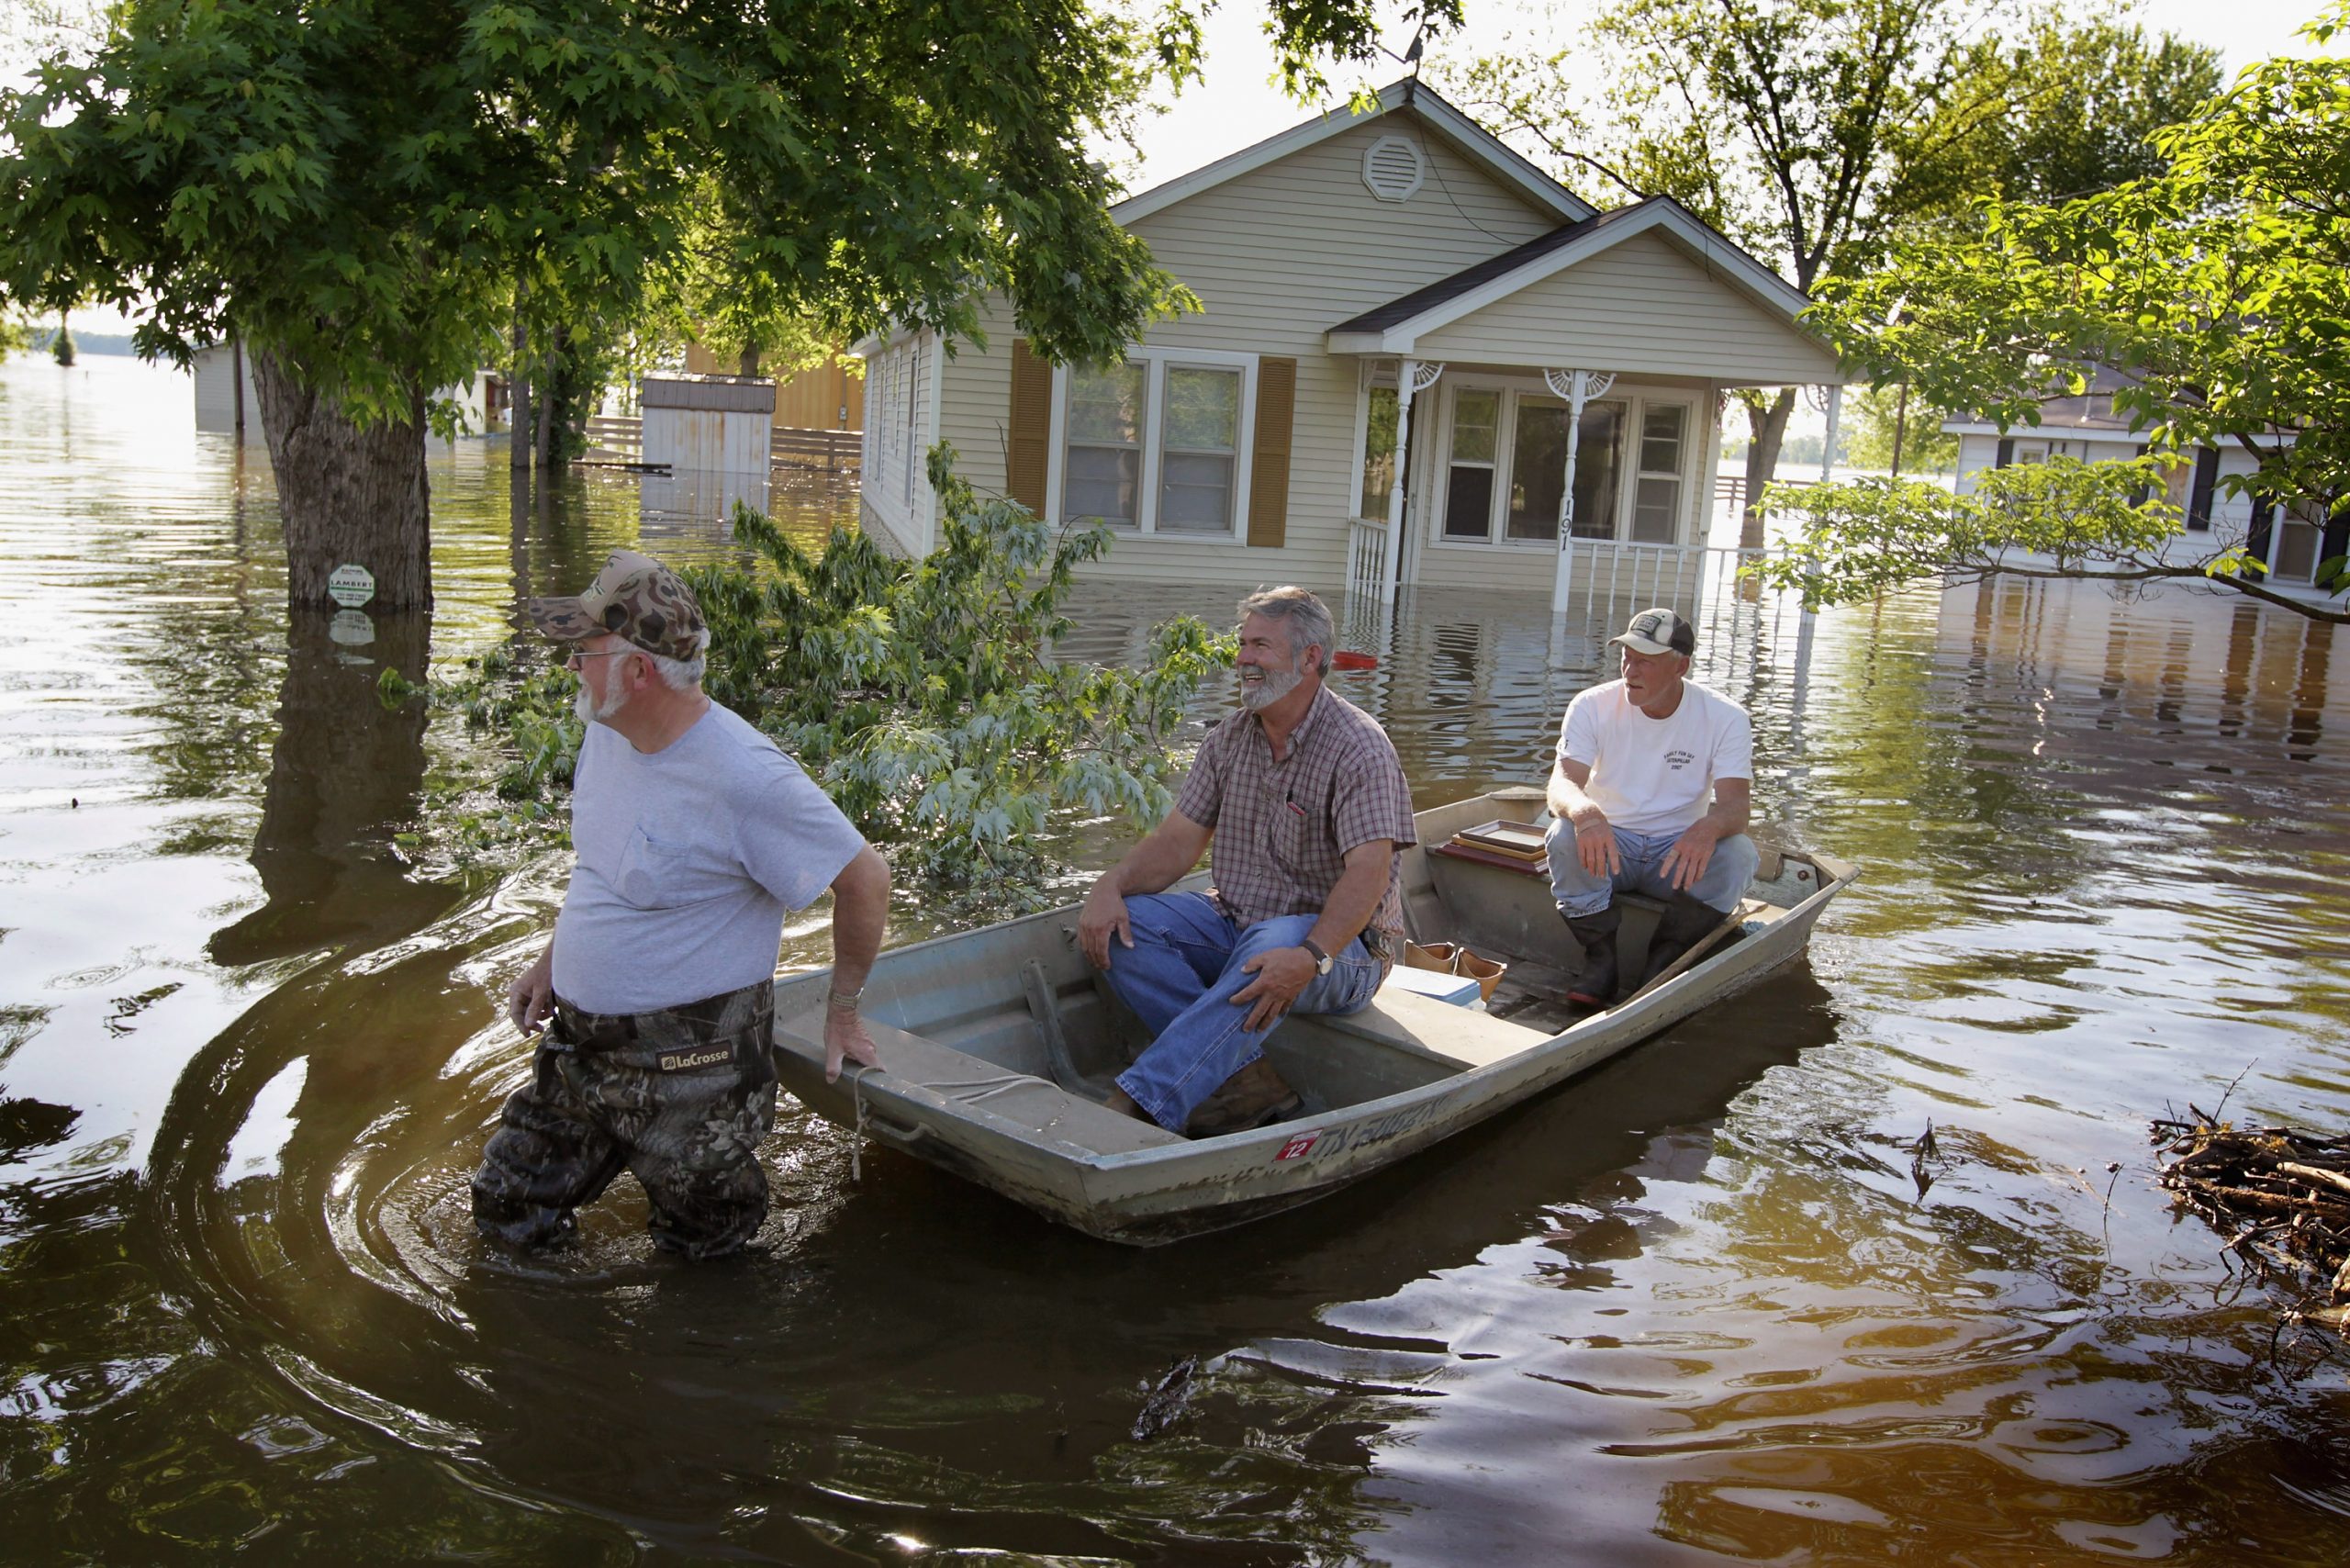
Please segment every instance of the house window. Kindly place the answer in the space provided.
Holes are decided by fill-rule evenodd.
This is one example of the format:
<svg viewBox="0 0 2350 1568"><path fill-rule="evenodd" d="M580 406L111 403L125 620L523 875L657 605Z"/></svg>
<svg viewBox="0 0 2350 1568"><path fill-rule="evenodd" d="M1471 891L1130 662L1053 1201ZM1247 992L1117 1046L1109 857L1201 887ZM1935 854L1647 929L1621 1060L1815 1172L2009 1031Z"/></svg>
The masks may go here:
<svg viewBox="0 0 2350 1568"><path fill-rule="evenodd" d="M1395 471L1398 393L1393 386L1373 386L1368 390L1366 433L1357 516L1366 520L1384 521L1388 518Z"/></svg>
<svg viewBox="0 0 2350 1568"><path fill-rule="evenodd" d="M1257 355L1216 350L1133 345L1125 362L1105 369L1068 368L1056 371L1054 420L1058 459L1048 469L1046 511L1068 521L1097 521L1147 535L1234 542L1248 506L1259 362Z"/></svg>
<svg viewBox="0 0 2350 1568"><path fill-rule="evenodd" d="M1166 371L1158 528L1168 531L1225 533L1232 532L1243 377L1238 370L1171 365Z"/></svg>
<svg viewBox="0 0 2350 1568"><path fill-rule="evenodd" d="M1447 538L1483 540L1490 536L1501 395L1497 391L1463 388L1455 392L1444 528Z"/></svg>
<svg viewBox="0 0 2350 1568"><path fill-rule="evenodd" d="M1673 543L1677 540L1682 485L1684 438L1688 411L1684 405L1649 406L1643 413L1631 523L1631 539L1640 543Z"/></svg>
<svg viewBox="0 0 2350 1568"><path fill-rule="evenodd" d="M1097 519L1115 525L1135 526L1138 521L1147 375L1144 364L1129 362L1105 369L1076 368L1069 375L1066 491L1062 511L1064 518Z"/></svg>

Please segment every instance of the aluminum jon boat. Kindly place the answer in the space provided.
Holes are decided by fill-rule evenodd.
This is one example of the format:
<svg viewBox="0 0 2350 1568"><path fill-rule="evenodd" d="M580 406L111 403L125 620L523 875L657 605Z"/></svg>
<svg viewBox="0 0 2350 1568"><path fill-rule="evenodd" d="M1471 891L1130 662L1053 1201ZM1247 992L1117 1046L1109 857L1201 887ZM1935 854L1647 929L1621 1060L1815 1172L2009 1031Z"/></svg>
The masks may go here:
<svg viewBox="0 0 2350 1568"><path fill-rule="evenodd" d="M1113 1076L1147 1043L1137 1020L1113 999L1076 947L1074 905L883 953L867 980L864 1011L881 1064L823 1081L820 1027L829 970L778 977L778 1060L784 1085L821 1114L1097 1238L1148 1246L1242 1223L1317 1198L1541 1093L1742 989L1801 952L1828 902L1857 875L1853 867L1821 855L1766 847L1740 908L1682 963L1612 1010L1583 1016L1561 1001L1581 955L1556 912L1540 864L1480 849L1460 834L1495 822L1539 823L1546 814L1541 792L1504 790L1416 814L1421 842L1404 855L1406 920L1416 943L1450 943L1508 967L1486 1002L1462 982L1396 972L1367 1009L1348 1016L1292 1016L1267 1042L1274 1065L1305 1100L1304 1114L1264 1129L1192 1140L1109 1111L1102 1103ZM1639 975L1656 906L1627 897L1620 945L1628 972ZM1465 1002L1426 994L1430 989L1467 993Z"/></svg>

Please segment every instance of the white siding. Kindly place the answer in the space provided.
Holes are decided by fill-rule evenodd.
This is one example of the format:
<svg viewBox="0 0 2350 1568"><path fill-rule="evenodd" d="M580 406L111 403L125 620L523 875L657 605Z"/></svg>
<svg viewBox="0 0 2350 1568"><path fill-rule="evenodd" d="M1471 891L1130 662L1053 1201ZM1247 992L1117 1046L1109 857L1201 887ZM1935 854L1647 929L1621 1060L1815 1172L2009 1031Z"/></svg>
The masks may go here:
<svg viewBox="0 0 2350 1568"><path fill-rule="evenodd" d="M1698 377L1730 385L1783 385L1832 382L1841 379L1833 355L1803 341L1780 320L1707 272L1668 240L1645 232L1418 339L1417 353L1425 360L1521 361L1530 342L1556 344L1562 366Z"/></svg>
<svg viewBox="0 0 2350 1568"><path fill-rule="evenodd" d="M936 336L925 331L901 338L867 360L861 455L860 524L901 554L922 555L931 548L935 498L927 477L927 453L938 431L938 349Z"/></svg>
<svg viewBox="0 0 2350 1568"><path fill-rule="evenodd" d="M1357 361L1325 353L1326 329L1555 228L1558 222L1402 115L1393 115L1192 197L1135 225L1159 262L1199 295L1204 312L1152 328L1147 345L1250 352L1299 361L1285 549L1277 553L1224 540L1123 534L1099 570L1104 576L1245 584L1288 579L1333 592L1344 587L1347 532L1356 476ZM1013 325L1000 303L987 314L988 349L965 346L946 368L940 428L960 453L962 472L985 492L1002 488ZM1379 136L1402 131L1418 138L1428 159L1428 177L1408 202L1380 202L1361 182L1363 151Z"/></svg>
<svg viewBox="0 0 2350 1568"><path fill-rule="evenodd" d="M2183 530L2159 552L2163 559L2184 564L2245 543L2253 523L2254 503L2247 494L2232 494L2216 484L2210 506L2210 528ZM2097 432L2092 436L2058 430L2019 430L2011 435L2020 449L2032 443L2043 444L2051 454L2086 461L2125 459L2135 454L2141 439L2130 432ZM1955 489L1961 495L1974 493L1979 474L1996 466L1999 435L1971 431L1961 435ZM2236 444L2219 446L2218 480L2249 477L2256 469L2255 459ZM2195 462L2192 457L2170 472L2166 486L2168 499L2184 513L2190 504ZM2269 580L2268 586L2279 588L2297 586L2283 577ZM2044 559L2018 554L2018 562Z"/></svg>

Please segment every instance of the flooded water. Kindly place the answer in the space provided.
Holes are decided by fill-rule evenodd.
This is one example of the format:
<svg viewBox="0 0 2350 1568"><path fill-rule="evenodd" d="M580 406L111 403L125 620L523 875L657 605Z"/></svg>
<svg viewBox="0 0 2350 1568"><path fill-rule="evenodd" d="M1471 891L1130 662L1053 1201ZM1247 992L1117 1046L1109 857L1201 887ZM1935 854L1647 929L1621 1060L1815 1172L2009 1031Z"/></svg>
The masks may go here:
<svg viewBox="0 0 2350 1568"><path fill-rule="evenodd" d="M2350 658L2328 627L2194 590L2123 602L2093 587L2011 586L1801 620L1770 605L1707 614L1698 672L1755 711L1760 811L1774 833L1862 864L1800 966L1559 1092L1321 1204L1236 1232L1146 1252L1092 1243L884 1150L792 1113L766 1149L779 1207L755 1257L694 1269L651 1254L632 1188L590 1211L576 1254L518 1265L472 1239L464 1182L527 1057L498 999L545 935L565 868L550 856L503 869L405 864L400 842L469 745L455 723L374 702L384 664L413 677L505 639L517 594L575 586L612 545L644 537L673 557L730 551L711 499L601 473L514 510L502 453L465 445L434 458L437 615L355 644L287 611L267 465L195 432L184 380L95 356L0 366L0 1521L10 1562L413 1561L1187 1563L2107 1562L2334 1564L2350 1556L2350 1404L2341 1371L2273 1365L2268 1303L2233 1286L2200 1222L2175 1222L2152 1181L2147 1119L2188 1103L2330 1131L2350 1123ZM1554 630L1540 600L1421 596L1349 691L1389 722L1424 805L1539 775L1563 703L1594 677L1606 629ZM1117 657L1171 610L1228 615L1226 592L1089 591L1080 650ZM1192 1398L1159 1436L1129 1435L1150 1383L1196 1356ZM846 502L815 486L777 505L811 531ZM789 934L789 955L822 958L821 913ZM1940 1151L1919 1193L1911 1148L1930 1124Z"/></svg>

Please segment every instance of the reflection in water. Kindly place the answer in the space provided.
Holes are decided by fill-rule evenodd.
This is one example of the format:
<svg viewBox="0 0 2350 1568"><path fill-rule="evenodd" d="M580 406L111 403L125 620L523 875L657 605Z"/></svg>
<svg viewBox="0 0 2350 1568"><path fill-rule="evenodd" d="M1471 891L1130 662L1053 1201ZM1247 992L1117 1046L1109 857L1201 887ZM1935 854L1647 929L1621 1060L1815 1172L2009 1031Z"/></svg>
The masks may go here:
<svg viewBox="0 0 2350 1568"><path fill-rule="evenodd" d="M214 962L237 967L356 939L371 950L413 931L448 901L447 890L409 880L391 853L391 834L414 817L424 777L426 711L420 700L388 707L376 698L376 680L386 668L419 685L424 680L431 648L431 616L418 611L382 615L310 610L291 612L275 739L252 858L267 902L220 930L207 946Z"/></svg>
<svg viewBox="0 0 2350 1568"><path fill-rule="evenodd" d="M469 740L451 720L375 703L375 671L460 658L509 636L519 597L579 583L614 545L649 537L683 560L736 550L719 511L600 471L516 501L502 452L468 442L433 456L438 607L431 633L378 620L365 645L285 619L268 472L179 430L185 384L118 364L63 377L22 359L0 369L0 461L23 480L0 519L0 1270L8 1299L0 1451L17 1557L566 1560L1628 1562L1690 1561L2335 1562L2350 1532L2340 1385L2271 1373L2261 1300L2231 1295L2208 1231L2173 1225L2149 1177L2144 1118L2189 1097L2241 1116L2338 1126L2350 1115L2350 790L2333 630L2194 591L2131 598L2048 583L1907 598L1812 622L1773 601L1708 603L1697 673L1755 711L1760 809L1772 832L1864 866L1803 964L1540 1102L1296 1215L1157 1252L1105 1249L886 1150L792 1115L767 1151L778 1204L757 1257L690 1270L649 1256L625 1182L571 1254L517 1264L474 1245L464 1182L525 1054L495 998L539 944L561 889L561 858L435 883L401 868L387 839ZM1347 642L1381 660L1339 688L1387 720L1424 805L1542 774L1565 702L1598 675L1628 603L1554 624L1539 600L1420 592L1392 615L1341 605ZM1074 652L1131 660L1154 620L1181 610L1228 622L1232 591L1152 585L1083 588ZM1185 1356L1201 1369L1183 1416L1150 1442L1128 1435L1147 1385ZM803 537L842 514L843 492L793 480L770 499ZM1944 1155L1921 1196L1909 1151L1929 1123ZM787 934L787 958L822 959L821 911ZM1126 837L1091 828L1075 852L1100 865Z"/></svg>

